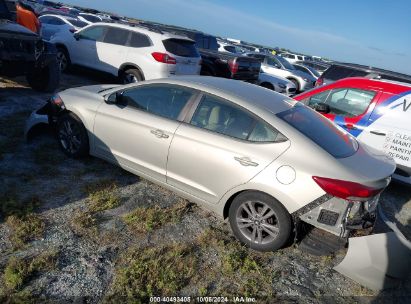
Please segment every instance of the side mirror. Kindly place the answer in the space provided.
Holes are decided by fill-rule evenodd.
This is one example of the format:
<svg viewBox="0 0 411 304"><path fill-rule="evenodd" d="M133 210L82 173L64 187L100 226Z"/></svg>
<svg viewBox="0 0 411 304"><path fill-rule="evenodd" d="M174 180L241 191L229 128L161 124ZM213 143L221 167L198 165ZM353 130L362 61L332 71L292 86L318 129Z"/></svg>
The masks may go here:
<svg viewBox="0 0 411 304"><path fill-rule="evenodd" d="M73 34L73 36L75 39L75 40L79 41L80 39L80 37L79 32L78 34L77 32Z"/></svg>
<svg viewBox="0 0 411 304"><path fill-rule="evenodd" d="M328 104L323 103L319 103L315 105L314 108L317 112L323 113L325 114L330 113L330 108Z"/></svg>

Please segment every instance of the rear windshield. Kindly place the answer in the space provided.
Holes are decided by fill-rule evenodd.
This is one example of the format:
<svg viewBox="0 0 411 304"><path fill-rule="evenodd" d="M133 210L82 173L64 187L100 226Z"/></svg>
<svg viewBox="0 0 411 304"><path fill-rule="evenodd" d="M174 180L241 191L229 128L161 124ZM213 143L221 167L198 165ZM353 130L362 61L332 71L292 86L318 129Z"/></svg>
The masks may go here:
<svg viewBox="0 0 411 304"><path fill-rule="evenodd" d="M70 19L69 21L73 26L77 27L82 28L88 25L87 23L76 19Z"/></svg>
<svg viewBox="0 0 411 304"><path fill-rule="evenodd" d="M200 55L198 52L194 42L186 40L180 39L168 39L163 41L166 50L172 54L183 57L200 57Z"/></svg>
<svg viewBox="0 0 411 304"><path fill-rule="evenodd" d="M101 19L99 17L91 15L85 15L81 14L81 18L82 17L90 22L94 23L101 22Z"/></svg>
<svg viewBox="0 0 411 304"><path fill-rule="evenodd" d="M358 149L358 143L354 137L340 129L332 122L320 114L298 102L293 108L277 114L276 115L310 139L330 154L336 158L344 158L353 155Z"/></svg>
<svg viewBox="0 0 411 304"><path fill-rule="evenodd" d="M367 75L368 73L364 71L354 69L346 67L338 66L331 66L329 69L324 72L323 77L324 79L328 79L334 81L345 78L350 77L363 77Z"/></svg>

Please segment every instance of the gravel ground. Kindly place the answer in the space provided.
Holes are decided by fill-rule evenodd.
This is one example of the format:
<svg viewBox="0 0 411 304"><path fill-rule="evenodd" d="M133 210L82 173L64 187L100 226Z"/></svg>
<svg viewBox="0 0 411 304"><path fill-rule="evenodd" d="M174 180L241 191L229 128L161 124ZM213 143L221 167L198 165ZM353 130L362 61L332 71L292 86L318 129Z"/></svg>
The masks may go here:
<svg viewBox="0 0 411 304"><path fill-rule="evenodd" d="M160 248L165 245L180 244L194 247L197 260L196 273L177 288L177 294L164 294L165 296L196 295L245 295L244 290L255 290L250 296L258 297L261 301L271 302L274 297L283 301L309 303L361 302L368 303L390 302L395 296L396 302L407 302L411 294L411 277L395 289L378 293L367 289L331 269L344 257L344 250L330 256L312 256L302 251L297 247L291 246L274 253L259 254L240 247L233 240L229 226L208 212L190 204L171 192L98 159L88 158L81 161L69 159L60 151L52 135L45 131L28 143L24 142L20 128L31 111L42 105L48 96L34 92L21 80L15 81L0 79L0 122L12 117L21 120L12 135L0 135L0 140L12 140L14 149L5 151L0 159L0 202L2 206L0 217L0 302L18 298L28 301L34 297L49 301L95 303L111 301L109 295L116 291L116 281L121 271L127 271L128 264L124 262L124 256L132 249L136 252L144 252L144 248ZM13 245L15 231L8 221L5 207L11 196L17 201L26 202L25 209L30 202L36 203L33 213L40 218L44 225L41 235L26 240L23 246L17 248ZM403 233L411 240L411 187L393 182L381 197L381 204L387 216L396 223ZM175 221L170 219L144 233L137 233L128 226L123 217L137 208L172 208L179 204L186 204L184 213ZM22 282L10 288L7 269L14 258L29 262L45 252L52 255L52 267L38 266L37 271L27 269L18 273L29 273ZM115 190L117 206L90 214L90 189L97 184L112 184L116 185ZM224 270L226 258L225 251L230 252L231 248L240 248L246 257L258 262L258 276L272 278L265 283L251 276L256 266L245 268L245 259L240 263L245 271L238 272L235 268L230 275L219 271L220 265ZM77 72L63 75L61 89L110 81L92 73ZM204 232L215 228L225 240L223 244L217 240L204 238ZM89 225L78 225L78 218L94 221ZM254 289L243 289L254 282ZM182 257L176 256L176 266Z"/></svg>

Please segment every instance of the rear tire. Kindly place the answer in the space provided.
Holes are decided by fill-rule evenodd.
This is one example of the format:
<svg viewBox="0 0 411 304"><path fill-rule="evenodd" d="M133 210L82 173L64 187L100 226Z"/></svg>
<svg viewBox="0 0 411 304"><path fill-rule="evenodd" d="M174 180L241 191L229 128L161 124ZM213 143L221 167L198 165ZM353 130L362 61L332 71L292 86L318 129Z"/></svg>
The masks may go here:
<svg viewBox="0 0 411 304"><path fill-rule="evenodd" d="M138 69L129 69L121 73L120 79L121 83L125 84L136 83L140 82L144 80L143 77Z"/></svg>
<svg viewBox="0 0 411 304"><path fill-rule="evenodd" d="M89 143L87 131L81 121L77 116L72 113L66 113L59 118L57 122L57 135L60 146L64 153L70 157L75 158L79 158L88 155L89 149Z"/></svg>
<svg viewBox="0 0 411 304"><path fill-rule="evenodd" d="M59 66L57 60L53 60L46 66L42 68L37 68L26 76L26 78L31 88L37 91L49 93L54 92L58 88L60 80L60 73Z"/></svg>
<svg viewBox="0 0 411 304"><path fill-rule="evenodd" d="M272 197L264 193L253 191L248 191L240 194L234 199L229 210L229 219L231 227L236 237L243 243L249 247L258 251L274 251L284 246L290 237L292 224L291 217L282 204Z"/></svg>

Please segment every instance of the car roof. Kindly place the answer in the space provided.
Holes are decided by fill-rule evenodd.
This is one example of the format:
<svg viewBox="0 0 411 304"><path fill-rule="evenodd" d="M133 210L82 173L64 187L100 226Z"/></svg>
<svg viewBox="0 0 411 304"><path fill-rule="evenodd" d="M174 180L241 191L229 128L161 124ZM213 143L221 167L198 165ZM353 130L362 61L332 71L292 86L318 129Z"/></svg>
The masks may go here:
<svg viewBox="0 0 411 304"><path fill-rule="evenodd" d="M396 89L400 87L404 89L411 89L411 84L393 81L374 79L372 79L364 77L351 77L347 78L341 79L331 84L341 85L348 85L354 87L365 87L374 88L386 91L391 91L392 89Z"/></svg>
<svg viewBox="0 0 411 304"><path fill-rule="evenodd" d="M138 24L133 25L129 24L111 23L103 22L99 22L88 26L87 28L90 27L98 25L102 25L112 27L120 28L145 34L151 36L158 36L162 38L173 38L182 39L186 40L193 41L193 40L185 36L172 34L167 32L163 32L159 30L156 30L153 28L143 26L139 26Z"/></svg>
<svg viewBox="0 0 411 304"><path fill-rule="evenodd" d="M76 17L63 15L57 14L44 14L40 16L39 17L39 18L46 17L54 17L70 21L75 20L79 20Z"/></svg>
<svg viewBox="0 0 411 304"><path fill-rule="evenodd" d="M276 114L286 110L292 107L296 101L283 95L256 85L236 80L217 77L205 76L177 76L164 80L164 79L155 80L154 82L165 83L163 82L172 83L195 88L203 91L223 97L223 95L227 96L231 99L237 100L241 100L240 106L241 105L247 108L257 107L263 110Z"/></svg>

